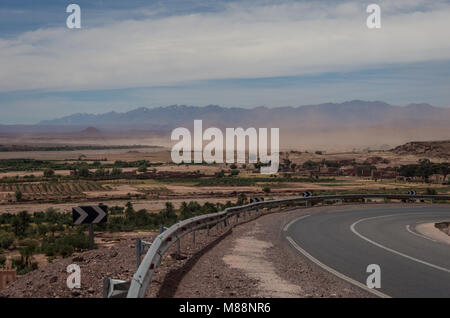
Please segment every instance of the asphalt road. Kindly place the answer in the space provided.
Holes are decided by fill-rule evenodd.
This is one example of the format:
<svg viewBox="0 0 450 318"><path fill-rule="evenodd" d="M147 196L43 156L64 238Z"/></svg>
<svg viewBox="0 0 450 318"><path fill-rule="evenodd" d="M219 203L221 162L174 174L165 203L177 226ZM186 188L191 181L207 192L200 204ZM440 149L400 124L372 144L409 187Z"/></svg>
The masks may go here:
<svg viewBox="0 0 450 318"><path fill-rule="evenodd" d="M419 235L414 230L415 224L450 220L450 208L434 207L385 208L353 210L346 211L344 206L341 211L315 214L295 220L285 226L284 234L293 247L326 269L342 278L365 287L367 278L371 273L366 272L368 264L376 264L380 266L381 272L381 288L372 290L378 291L378 296L403 297L450 297L450 245L434 241Z"/></svg>

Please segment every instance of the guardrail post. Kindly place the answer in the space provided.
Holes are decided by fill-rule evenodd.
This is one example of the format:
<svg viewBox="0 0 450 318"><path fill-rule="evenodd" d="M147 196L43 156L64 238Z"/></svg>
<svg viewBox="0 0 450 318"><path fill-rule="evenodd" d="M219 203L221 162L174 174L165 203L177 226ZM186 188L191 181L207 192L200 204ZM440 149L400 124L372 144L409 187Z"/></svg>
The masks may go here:
<svg viewBox="0 0 450 318"><path fill-rule="evenodd" d="M142 247L141 240L140 238L136 238L136 251L137 265L137 269L140 265L141 261Z"/></svg>
<svg viewBox="0 0 450 318"><path fill-rule="evenodd" d="M126 281L119 280L108 278L110 277L105 277L103 280L103 297L106 298L125 298L127 294L128 290L130 286L130 282Z"/></svg>
<svg viewBox="0 0 450 318"><path fill-rule="evenodd" d="M167 230L167 227L166 227L162 225L160 227L160 234Z"/></svg>
<svg viewBox="0 0 450 318"><path fill-rule="evenodd" d="M177 243L177 256L179 257L181 254L181 247L180 238L178 238Z"/></svg>
<svg viewBox="0 0 450 318"><path fill-rule="evenodd" d="M146 242L140 239L141 238L136 238L136 253L137 267L139 268L141 261L141 256L144 252L145 250L145 246L149 246L153 243Z"/></svg>

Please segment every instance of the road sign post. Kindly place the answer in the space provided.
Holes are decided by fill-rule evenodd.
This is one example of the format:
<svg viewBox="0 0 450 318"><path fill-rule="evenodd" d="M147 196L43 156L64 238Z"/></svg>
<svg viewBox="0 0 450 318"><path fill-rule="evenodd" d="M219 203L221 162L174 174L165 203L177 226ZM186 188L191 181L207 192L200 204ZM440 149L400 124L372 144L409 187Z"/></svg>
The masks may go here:
<svg viewBox="0 0 450 318"><path fill-rule="evenodd" d="M94 249L94 233L93 224L89 224L89 249Z"/></svg>

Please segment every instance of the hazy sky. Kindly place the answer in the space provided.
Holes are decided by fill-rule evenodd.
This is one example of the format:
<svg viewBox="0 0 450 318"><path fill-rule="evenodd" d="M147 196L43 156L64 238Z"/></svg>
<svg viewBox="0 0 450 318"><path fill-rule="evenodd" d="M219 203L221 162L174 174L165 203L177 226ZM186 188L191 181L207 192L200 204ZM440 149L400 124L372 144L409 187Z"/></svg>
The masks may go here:
<svg viewBox="0 0 450 318"><path fill-rule="evenodd" d="M30 123L80 112L98 113L112 111L124 111L143 106L151 107L173 104L239 106L243 107L268 106L291 106L327 102L340 102L353 99L378 100L401 105L418 102L427 102L437 106L450 107L450 0L335 1L251 0L246 1L182 0L81 1L43 0L0 0L0 123ZM366 8L369 3L378 3L382 10L382 29L368 29ZM71 30L66 27L66 8L71 2L81 6L81 29Z"/></svg>

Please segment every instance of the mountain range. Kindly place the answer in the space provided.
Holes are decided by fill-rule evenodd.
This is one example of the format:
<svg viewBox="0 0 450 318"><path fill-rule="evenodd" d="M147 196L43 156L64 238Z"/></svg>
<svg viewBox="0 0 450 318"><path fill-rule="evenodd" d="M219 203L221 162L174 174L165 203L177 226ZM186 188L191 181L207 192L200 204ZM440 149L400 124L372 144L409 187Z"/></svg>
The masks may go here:
<svg viewBox="0 0 450 318"><path fill-rule="evenodd" d="M185 127L192 130L194 120L199 119L203 120L203 127L233 128L242 127L268 128L275 127L280 128L280 144L285 147L327 147L327 149L363 149L368 148L387 149L411 141L450 140L450 108L441 108L424 103L401 106L392 105L381 101L368 101L354 100L341 103L328 103L295 107L279 107L275 108L259 107L250 109L237 107L229 108L213 105L203 107L180 105L152 108L141 107L127 112L110 112L102 114L76 114L60 118L42 121L35 125L0 125L0 134L26 136L44 134L67 139L104 136L112 135L133 136L158 136L170 144L170 132L176 127Z"/></svg>
<svg viewBox="0 0 450 318"><path fill-rule="evenodd" d="M136 129L165 132L181 126L191 126L195 119L202 119L205 125L219 127L272 127L328 129L377 126L382 125L392 125L413 126L425 124L448 124L450 119L450 108L441 108L432 106L428 104L412 104L402 107L378 101L372 102L356 100L342 103L330 103L293 107L281 107L275 108L259 107L251 109L239 108L228 108L212 105L203 107L176 105L154 108L141 107L124 113L112 112L101 114L76 114L56 119L42 121L37 125L44 126L74 126L95 127L101 129Z"/></svg>

